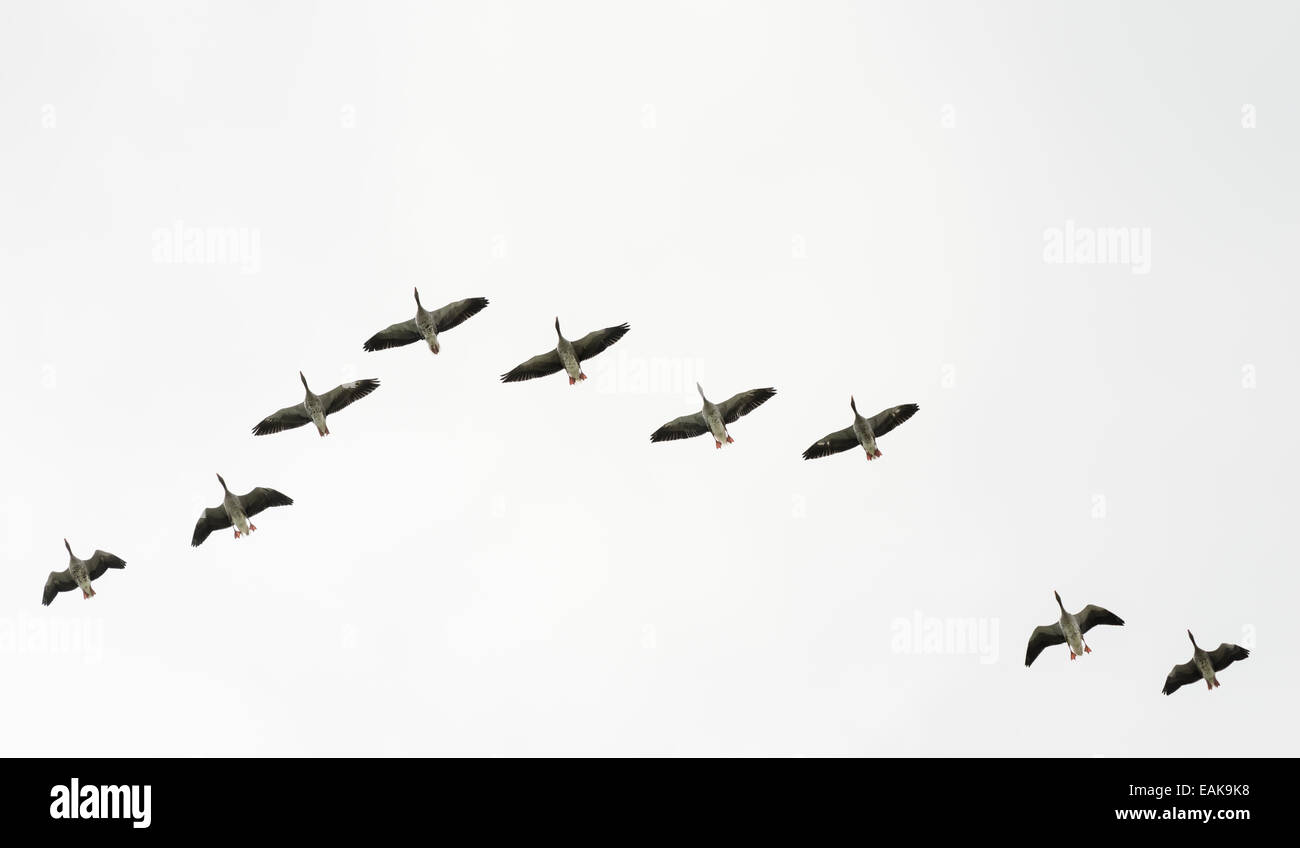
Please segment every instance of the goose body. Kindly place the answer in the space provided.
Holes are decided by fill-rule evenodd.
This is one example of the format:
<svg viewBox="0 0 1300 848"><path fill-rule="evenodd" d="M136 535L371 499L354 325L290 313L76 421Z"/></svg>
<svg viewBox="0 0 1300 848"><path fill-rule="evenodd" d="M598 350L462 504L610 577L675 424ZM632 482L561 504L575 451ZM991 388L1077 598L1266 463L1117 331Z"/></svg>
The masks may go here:
<svg viewBox="0 0 1300 848"><path fill-rule="evenodd" d="M270 507L292 505L292 499L273 489L258 487L243 495L237 496L228 489L223 478L217 474L224 492L221 506L206 509L196 524L191 544L196 547L203 543L213 531L233 526L236 540L258 529L250 522L251 517Z"/></svg>
<svg viewBox="0 0 1300 848"><path fill-rule="evenodd" d="M850 427L829 434L816 442L803 452L803 458L807 460L827 456L857 447L863 448L869 461L883 455L877 446L876 440L913 416L920 408L915 404L905 404L887 409L870 418L862 416L857 410L855 400L852 396L850 406L855 417Z"/></svg>
<svg viewBox="0 0 1300 848"><path fill-rule="evenodd" d="M363 344L363 349L370 352L407 345L423 340L433 354L438 354L441 348L440 335L457 326L486 307L489 302L486 298L479 297L455 301L435 310L427 310L423 307L417 287L413 291L417 307L415 318L397 323L375 334Z"/></svg>
<svg viewBox="0 0 1300 848"><path fill-rule="evenodd" d="M727 426L757 408L776 394L776 390L769 387L742 392L719 404L712 403L705 395L698 382L697 390L702 400L702 408L700 412L679 417L661 426L651 436L651 443L689 438L708 433L714 437L716 449L735 441L729 433Z"/></svg>
<svg viewBox="0 0 1300 848"><path fill-rule="evenodd" d="M1027 668L1046 647L1064 643L1069 646L1071 661L1084 654L1093 652L1083 636L1090 630L1100 624L1122 626L1124 621L1106 609L1091 604L1085 607L1077 614L1070 613L1065 609L1058 593L1054 593L1061 614L1056 623L1037 627L1031 635L1027 649L1025 663Z"/></svg>
<svg viewBox="0 0 1300 848"><path fill-rule="evenodd" d="M70 559L69 565L64 571L50 572L44 588L42 604L48 606L59 593L79 589L83 592L83 600L97 595L90 583L101 576L109 569L125 569L125 562L115 555L98 549L86 561L76 557L65 537L64 542Z"/></svg>
<svg viewBox="0 0 1300 848"><path fill-rule="evenodd" d="M303 426L309 423L314 424L320 436L328 435L327 415L340 411L357 400L365 397L379 387L379 380L370 378L342 384L321 395L313 393L301 371L299 375L306 394L303 402L280 410L265 418L251 430L256 435L271 434Z"/></svg>
<svg viewBox="0 0 1300 848"><path fill-rule="evenodd" d="M1187 633L1193 645L1193 657L1189 662L1174 666L1166 678L1162 693L1168 696L1183 686L1202 679L1210 691L1220 686L1216 673L1221 671L1236 661L1250 657L1250 651L1236 644L1222 643L1213 651L1206 651L1197 645L1192 633L1189 629Z"/></svg>
<svg viewBox="0 0 1300 848"><path fill-rule="evenodd" d="M548 352L532 357L501 376L502 383L518 382L543 377L563 370L568 376L570 385L588 379L582 368L582 363L591 359L621 339L631 329L627 323L594 331L574 341L568 340L562 333L558 316L554 325L557 336L557 346Z"/></svg>

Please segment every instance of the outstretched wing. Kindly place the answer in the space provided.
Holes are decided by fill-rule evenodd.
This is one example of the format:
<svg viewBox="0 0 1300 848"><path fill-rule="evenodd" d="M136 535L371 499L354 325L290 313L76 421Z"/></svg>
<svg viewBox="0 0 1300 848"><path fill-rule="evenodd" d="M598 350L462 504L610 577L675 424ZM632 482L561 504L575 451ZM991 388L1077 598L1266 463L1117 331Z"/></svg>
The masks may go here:
<svg viewBox="0 0 1300 848"><path fill-rule="evenodd" d="M1173 667L1167 677L1162 692L1168 696L1183 686L1201 679L1202 675L1193 660Z"/></svg>
<svg viewBox="0 0 1300 848"><path fill-rule="evenodd" d="M97 549L87 561L88 575L91 580L97 579L109 569L125 569L125 561L113 554Z"/></svg>
<svg viewBox="0 0 1300 848"><path fill-rule="evenodd" d="M730 424L757 408L776 394L776 390L770 387L751 390L737 394L717 406L725 424Z"/></svg>
<svg viewBox="0 0 1300 848"><path fill-rule="evenodd" d="M293 500L287 496L273 489L259 487L238 498L246 516L251 517L271 507L293 505Z"/></svg>
<svg viewBox="0 0 1300 848"><path fill-rule="evenodd" d="M230 527L232 523L223 506L219 506L205 509L203 514L196 524L192 539L192 546L199 546L214 531Z"/></svg>
<svg viewBox="0 0 1300 848"><path fill-rule="evenodd" d="M878 438L886 434L902 423L906 421L916 413L919 408L917 404L905 404L882 411L868 420L873 434Z"/></svg>
<svg viewBox="0 0 1300 848"><path fill-rule="evenodd" d="M367 378L340 385L322 395L321 400L326 414L332 414L341 410L355 401L365 397L379 387L379 379Z"/></svg>
<svg viewBox="0 0 1300 848"><path fill-rule="evenodd" d="M574 352L579 361L587 361L602 352L623 337L630 328L630 324L625 323L620 325L606 328L592 332L573 342Z"/></svg>
<svg viewBox="0 0 1300 848"><path fill-rule="evenodd" d="M824 457L848 450L859 445L857 437L852 426L830 434L819 440L802 453L805 460Z"/></svg>
<svg viewBox="0 0 1300 848"><path fill-rule="evenodd" d="M690 438L701 435L708 432L708 426L704 419L702 411L677 418L665 424L656 430L650 437L651 443Z"/></svg>
<svg viewBox="0 0 1300 848"><path fill-rule="evenodd" d="M1249 650L1237 645L1228 643L1221 643L1220 647L1208 653L1213 669L1217 672L1222 670L1236 661L1248 658L1250 654Z"/></svg>
<svg viewBox="0 0 1300 848"><path fill-rule="evenodd" d="M500 379L503 383L518 382L550 375L561 370L563 366L557 350L553 350L533 357L502 375Z"/></svg>
<svg viewBox="0 0 1300 848"><path fill-rule="evenodd" d="M392 325L374 335L363 344L363 349L370 352L411 344L423 338L416 327L415 318L412 319Z"/></svg>
<svg viewBox="0 0 1300 848"><path fill-rule="evenodd" d="M486 307L489 302L487 298L478 297L456 301L433 311L433 317L437 333L442 333L457 326Z"/></svg>
<svg viewBox="0 0 1300 848"><path fill-rule="evenodd" d="M1025 664L1028 668L1041 652L1047 647L1061 644L1066 641L1059 623L1048 625L1038 626L1032 633L1027 646Z"/></svg>
<svg viewBox="0 0 1300 848"><path fill-rule="evenodd" d="M62 571L50 572L44 587L42 604L48 606L57 594L76 588L76 581L72 578L69 570L66 569Z"/></svg>
<svg viewBox="0 0 1300 848"><path fill-rule="evenodd" d="M1097 625L1111 625L1120 626L1124 625L1124 621L1116 615L1105 609L1091 604L1084 607L1076 617L1081 633L1085 633Z"/></svg>
<svg viewBox="0 0 1300 848"><path fill-rule="evenodd" d="M253 435L262 435L271 434L303 426L311 421L303 404L299 403L293 406L282 409L266 417L252 429Z"/></svg>

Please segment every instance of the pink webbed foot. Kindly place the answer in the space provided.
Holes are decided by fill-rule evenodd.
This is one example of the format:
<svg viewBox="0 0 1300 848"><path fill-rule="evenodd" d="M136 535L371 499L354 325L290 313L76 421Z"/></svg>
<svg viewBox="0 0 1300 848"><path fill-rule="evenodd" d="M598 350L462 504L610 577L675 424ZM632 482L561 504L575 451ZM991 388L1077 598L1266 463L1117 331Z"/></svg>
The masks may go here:
<svg viewBox="0 0 1300 848"><path fill-rule="evenodd" d="M1207 682L1207 690L1213 691L1211 690L1214 688L1214 684L1209 681L1205 681Z"/></svg>
<svg viewBox="0 0 1300 848"><path fill-rule="evenodd" d="M581 381L584 381L588 379L586 374L582 372L581 371L578 379Z"/></svg>
<svg viewBox="0 0 1300 848"><path fill-rule="evenodd" d="M716 449L720 449L722 447L722 443L715 440L715 447Z"/></svg>
<svg viewBox="0 0 1300 848"><path fill-rule="evenodd" d="M1070 660L1072 661L1076 659L1077 655L1072 651L1070 653Z"/></svg>
<svg viewBox="0 0 1300 848"><path fill-rule="evenodd" d="M569 377L569 383L571 386L575 384L576 380L572 377Z"/></svg>
<svg viewBox="0 0 1300 848"><path fill-rule="evenodd" d="M1084 649L1085 649L1085 653L1091 653L1092 651L1093 650L1089 646L1085 644Z"/></svg>
<svg viewBox="0 0 1300 848"><path fill-rule="evenodd" d="M728 435L726 440L728 444L734 443L735 442L734 438Z"/></svg>
<svg viewBox="0 0 1300 848"><path fill-rule="evenodd" d="M234 532L234 538L238 540L241 536L241 535L240 531L236 530Z"/></svg>
<svg viewBox="0 0 1300 848"><path fill-rule="evenodd" d="M248 531L249 535L252 532L257 530L256 526L250 523L249 526Z"/></svg>

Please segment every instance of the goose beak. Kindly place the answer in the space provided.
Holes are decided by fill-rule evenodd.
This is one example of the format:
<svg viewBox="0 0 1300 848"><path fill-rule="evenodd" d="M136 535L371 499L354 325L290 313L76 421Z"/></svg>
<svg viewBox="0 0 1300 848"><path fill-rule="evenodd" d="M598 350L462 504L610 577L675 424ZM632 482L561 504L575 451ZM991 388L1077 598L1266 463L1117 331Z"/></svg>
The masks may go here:
<svg viewBox="0 0 1300 848"><path fill-rule="evenodd" d="M856 414L857 412L855 398L851 396L851 408Z"/></svg>
<svg viewBox="0 0 1300 848"><path fill-rule="evenodd" d="M71 555L70 545L67 539L65 537L64 540L65 547Z"/></svg>
<svg viewBox="0 0 1300 848"><path fill-rule="evenodd" d="M1195 643L1194 637L1193 635L1190 630L1189 631L1188 629L1187 634L1192 642L1194 645Z"/></svg>
<svg viewBox="0 0 1300 848"><path fill-rule="evenodd" d="M303 373L304 372L299 372L300 379L305 388L307 388L307 382Z"/></svg>
<svg viewBox="0 0 1300 848"><path fill-rule="evenodd" d="M554 327L558 335L561 331L558 316L555 319Z"/></svg>

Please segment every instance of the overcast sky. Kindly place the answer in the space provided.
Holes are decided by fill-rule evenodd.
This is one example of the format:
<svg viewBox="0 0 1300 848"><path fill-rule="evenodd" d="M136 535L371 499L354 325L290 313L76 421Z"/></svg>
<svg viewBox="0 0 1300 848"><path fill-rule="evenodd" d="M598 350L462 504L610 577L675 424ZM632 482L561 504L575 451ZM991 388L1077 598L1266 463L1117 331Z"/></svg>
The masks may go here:
<svg viewBox="0 0 1300 848"><path fill-rule="evenodd" d="M6 394L0 425L0 655L6 694L0 748L4 754L655 754L1064 755L1300 754L1291 630L1296 596L1297 339L1297 7L1284 3L721 3L39 3L8 7L0 27L0 354ZM632 329L571 388L563 376L503 386L497 376L552 345L557 314L568 336L627 321ZM730 428L737 443L719 452L709 438L650 445L655 427L699 408L696 379L716 402L747 388L776 386L777 397ZM328 439L307 428L255 439L248 431L265 415L302 399L299 368L319 392L349 378L379 377L378 391L331 419ZM366 337L414 314L414 285L429 306L484 295L492 305L443 337L438 357L419 346L365 354ZM915 401L918 415L881 440L882 458L869 464L860 450L805 463L805 447L851 422L850 394L865 413ZM202 508L220 503L219 471L235 491L272 486L296 502L260 515L250 540L220 530L196 550L188 542ZM1096 602L1128 622L1089 633L1094 652L1073 663L1061 646L1023 667L1030 630L1056 620L1055 589L1072 611ZM1198 684L1164 698L1164 675L1190 657L1189 627L1206 648L1228 640L1253 649L1212 694ZM38 602L48 571L66 568L65 536L82 557L101 547L129 563L96 582L97 597Z"/></svg>

